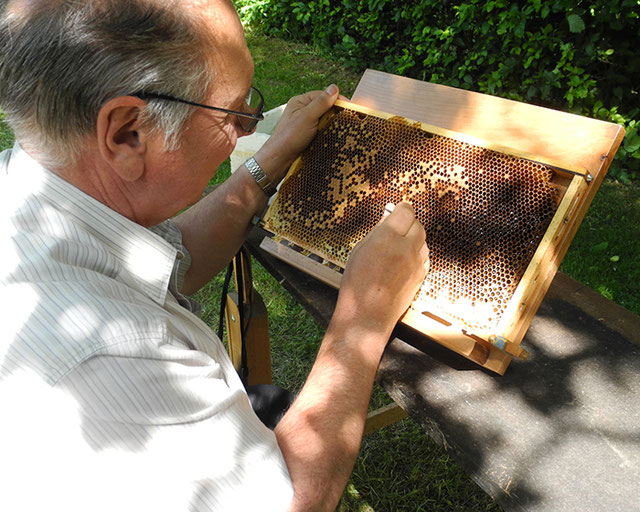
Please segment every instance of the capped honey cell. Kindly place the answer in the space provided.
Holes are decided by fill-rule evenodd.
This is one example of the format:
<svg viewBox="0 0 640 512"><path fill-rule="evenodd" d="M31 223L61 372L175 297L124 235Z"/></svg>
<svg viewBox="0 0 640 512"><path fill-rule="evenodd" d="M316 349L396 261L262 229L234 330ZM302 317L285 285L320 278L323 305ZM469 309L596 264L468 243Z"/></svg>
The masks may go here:
<svg viewBox="0 0 640 512"><path fill-rule="evenodd" d="M407 201L413 205L417 217L424 227L431 260L430 270L414 302L414 307L439 312L469 329L489 330L498 323L526 269L560 202L564 191L552 182L553 170L545 165L425 131L420 126L398 117L387 119L343 109L333 115L301 157L301 163L284 181L264 220L263 227L344 268L352 248L380 221L386 204Z"/></svg>

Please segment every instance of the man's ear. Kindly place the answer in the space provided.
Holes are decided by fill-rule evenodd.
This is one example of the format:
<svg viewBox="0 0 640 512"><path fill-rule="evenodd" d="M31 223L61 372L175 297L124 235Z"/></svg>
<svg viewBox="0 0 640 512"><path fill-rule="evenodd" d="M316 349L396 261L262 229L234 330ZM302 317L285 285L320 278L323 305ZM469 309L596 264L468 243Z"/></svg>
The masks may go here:
<svg viewBox="0 0 640 512"><path fill-rule="evenodd" d="M145 160L148 147L148 131L141 122L141 114L146 104L143 100L130 96L120 96L110 100L103 105L98 114L96 131L98 147L101 157L114 171L122 179L126 181L135 181L141 177L145 169Z"/></svg>

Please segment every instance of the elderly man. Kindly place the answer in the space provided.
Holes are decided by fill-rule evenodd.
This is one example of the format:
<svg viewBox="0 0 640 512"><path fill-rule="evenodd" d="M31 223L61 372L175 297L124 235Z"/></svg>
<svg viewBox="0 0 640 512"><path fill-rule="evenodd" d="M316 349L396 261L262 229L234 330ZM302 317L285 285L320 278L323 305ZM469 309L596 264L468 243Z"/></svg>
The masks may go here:
<svg viewBox="0 0 640 512"><path fill-rule="evenodd" d="M270 142L211 195L172 220L166 220L195 202L221 162L231 153L237 138L252 131L262 108L251 85L253 66L238 17L228 0L177 1L163 0L11 0L2 2L0 25L0 105L16 135L17 145L0 158L0 214L2 334L0 341L0 404L2 411L0 510L328 510L336 507L357 455L375 371L391 330L422 281L428 257L424 232L409 205L401 204L354 249L345 273L335 313L306 384L273 432L260 423L220 341L193 312L194 304L188 297L225 266L240 247L254 214L264 209L268 193L315 134L318 120L339 95L336 86L292 98Z"/></svg>

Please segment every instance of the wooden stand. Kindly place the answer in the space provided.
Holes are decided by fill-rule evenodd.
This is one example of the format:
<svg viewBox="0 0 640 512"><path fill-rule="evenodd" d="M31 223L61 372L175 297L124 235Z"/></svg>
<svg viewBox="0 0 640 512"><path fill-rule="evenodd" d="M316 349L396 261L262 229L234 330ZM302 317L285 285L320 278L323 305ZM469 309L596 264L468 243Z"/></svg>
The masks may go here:
<svg viewBox="0 0 640 512"><path fill-rule="evenodd" d="M237 371L241 370L243 346L242 339L244 333L244 347L246 354L248 373L247 385L262 384L271 384L272 378L268 320L267 311L263 300L253 287L250 256L243 248L234 259L233 263L236 286L236 290L242 290L242 301L239 300L238 293L232 292L228 294L225 313L229 344L229 354Z"/></svg>
<svg viewBox="0 0 640 512"><path fill-rule="evenodd" d="M568 185L556 213L496 328L489 331L469 332L414 302L402 319L403 323L473 361L502 375L514 356L526 357L526 352L519 346L597 190L624 135L624 129L617 125L489 96L367 70L357 88L353 99L357 104L338 101L336 106L387 119L395 115L408 119L426 131L511 155L536 161L554 168ZM263 249L337 288L340 282L339 274L269 240L264 240ZM295 172L300 165L300 159L294 163L290 172ZM329 113L320 123L324 125L333 114Z"/></svg>

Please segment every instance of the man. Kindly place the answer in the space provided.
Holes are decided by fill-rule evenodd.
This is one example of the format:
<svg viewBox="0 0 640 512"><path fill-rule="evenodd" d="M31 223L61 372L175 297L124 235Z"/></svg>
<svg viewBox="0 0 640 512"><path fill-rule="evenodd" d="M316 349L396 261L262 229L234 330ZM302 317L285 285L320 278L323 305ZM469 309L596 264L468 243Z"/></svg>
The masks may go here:
<svg viewBox="0 0 640 512"><path fill-rule="evenodd" d="M273 432L260 424L220 341L192 312L193 302L187 297L223 268L240 247L254 214L265 207L269 186L277 184L290 164L315 135L318 119L338 98L337 86L292 98L271 140L245 165L213 193L172 220L166 220L195 202L221 162L230 154L238 137L250 132L259 114L246 103L254 69L237 15L228 0L174 1L166 0L14 1L2 2L0 42L0 105L16 134L18 145L1 156L0 213L2 336L0 343L0 404L2 411L0 510L330 510L336 507L357 455L375 371L389 335L423 279L428 258L424 232L409 205L401 204L354 249L346 269L335 313L305 386Z"/></svg>

